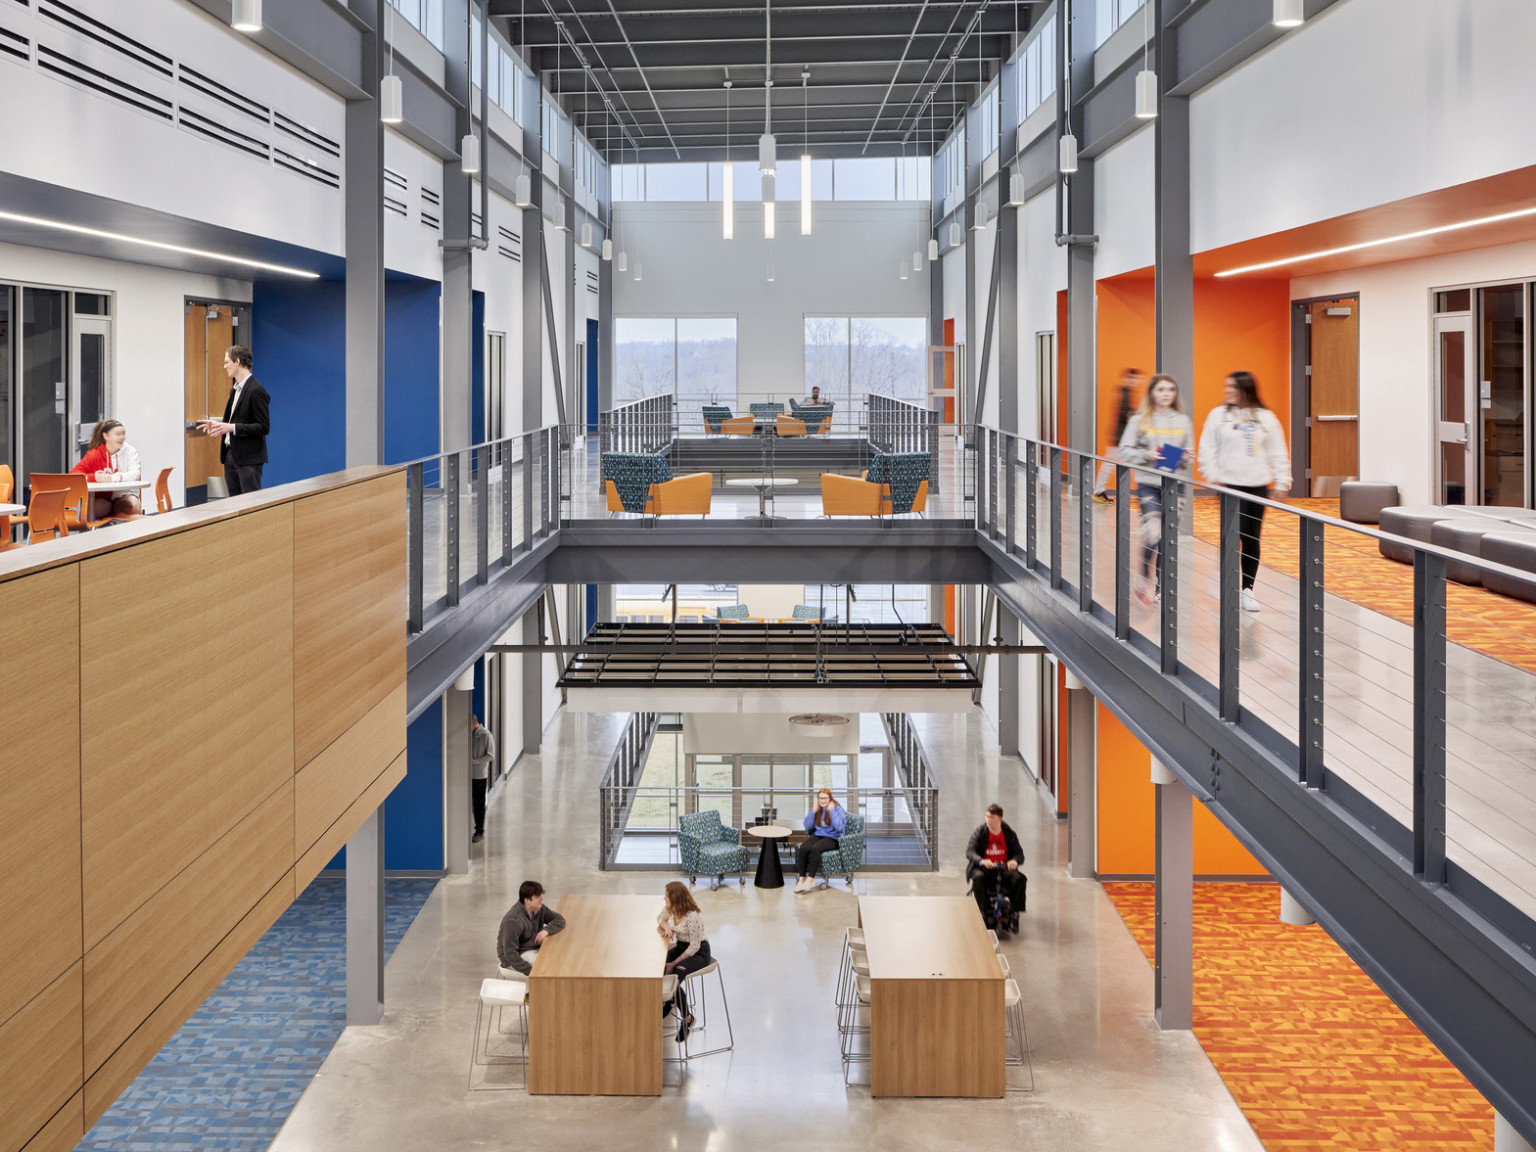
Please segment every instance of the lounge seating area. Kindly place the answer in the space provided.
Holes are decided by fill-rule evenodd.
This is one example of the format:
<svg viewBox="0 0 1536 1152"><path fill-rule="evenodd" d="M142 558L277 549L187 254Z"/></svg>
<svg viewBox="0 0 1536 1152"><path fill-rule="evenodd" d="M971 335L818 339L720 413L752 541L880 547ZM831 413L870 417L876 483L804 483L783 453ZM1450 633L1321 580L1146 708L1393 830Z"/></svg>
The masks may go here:
<svg viewBox="0 0 1536 1152"><path fill-rule="evenodd" d="M1424 505L1383 507L1379 513L1379 526L1383 532L1455 551L1532 573L1530 581L1484 570L1473 563L1449 561L1446 574L1450 580L1536 603L1536 511L1516 508ZM1387 538L1378 542L1381 556L1406 564L1414 562L1412 548Z"/></svg>
<svg viewBox="0 0 1536 1152"><path fill-rule="evenodd" d="M869 468L859 479L828 473L821 476L823 516L883 516L913 514L922 515L926 509L931 459L927 453L883 454L875 455Z"/></svg>
<svg viewBox="0 0 1536 1152"><path fill-rule="evenodd" d="M673 478L665 455L648 453L607 453L602 456L602 475L609 514L626 513L646 515L709 515L714 478L707 471Z"/></svg>

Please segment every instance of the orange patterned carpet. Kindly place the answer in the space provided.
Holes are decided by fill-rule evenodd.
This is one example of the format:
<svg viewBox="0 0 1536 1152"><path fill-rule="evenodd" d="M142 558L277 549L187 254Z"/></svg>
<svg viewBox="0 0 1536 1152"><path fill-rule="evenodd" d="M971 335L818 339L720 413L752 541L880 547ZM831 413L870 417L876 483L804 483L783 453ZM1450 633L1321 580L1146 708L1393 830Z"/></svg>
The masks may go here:
<svg viewBox="0 0 1536 1152"><path fill-rule="evenodd" d="M1300 928L1278 922L1279 888L1270 884L1211 884L1195 886L1195 1034L1269 1152L1428 1150L1452 1152L1493 1148L1493 1109L1319 926ZM1106 890L1150 962L1154 946L1154 888L1150 883L1105 883Z"/></svg>
<svg viewBox="0 0 1536 1152"><path fill-rule="evenodd" d="M1373 539L1347 530L1329 527L1324 532L1325 586L1330 593L1411 625L1413 617L1413 567L1382 558ZM1450 582L1448 589L1447 631L1451 641L1528 671L1536 672L1536 605ZM1261 564L1295 578L1299 562L1298 520L1269 510L1263 525ZM1219 541L1219 504L1214 498L1194 500L1194 535L1214 547ZM1337 517L1338 500L1306 498L1285 501L1290 505Z"/></svg>

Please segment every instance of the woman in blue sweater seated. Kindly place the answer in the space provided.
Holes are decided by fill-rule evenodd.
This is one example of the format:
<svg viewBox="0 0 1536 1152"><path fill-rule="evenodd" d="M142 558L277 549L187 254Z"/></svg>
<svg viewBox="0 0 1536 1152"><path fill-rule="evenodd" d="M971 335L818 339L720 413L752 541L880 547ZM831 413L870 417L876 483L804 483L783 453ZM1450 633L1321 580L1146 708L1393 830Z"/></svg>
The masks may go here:
<svg viewBox="0 0 1536 1152"><path fill-rule="evenodd" d="M817 795L815 806L804 818L803 826L809 837L798 848L796 856L798 873L795 893L810 891L814 885L814 878L819 870L821 857L824 852L836 849L846 829L847 816L844 808L836 802L829 789L821 789Z"/></svg>

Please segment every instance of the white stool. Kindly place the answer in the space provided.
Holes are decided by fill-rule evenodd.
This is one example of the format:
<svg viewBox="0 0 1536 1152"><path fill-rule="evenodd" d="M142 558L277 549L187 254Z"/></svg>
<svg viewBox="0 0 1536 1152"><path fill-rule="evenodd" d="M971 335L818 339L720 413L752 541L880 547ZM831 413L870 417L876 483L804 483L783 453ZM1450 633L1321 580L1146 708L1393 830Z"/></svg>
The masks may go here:
<svg viewBox="0 0 1536 1152"><path fill-rule="evenodd" d="M1018 983L1010 977L1005 979L1005 1065L1026 1067L1029 1073L1028 1087L1020 1090L1033 1091L1034 1085L1032 1066L1028 1053L1027 1027L1022 1006L1022 995Z"/></svg>
<svg viewBox="0 0 1536 1152"><path fill-rule="evenodd" d="M718 959L712 959L707 965L684 976L685 992L690 1003L690 1013L695 1017L695 1024L684 1041L680 1058L685 1063L692 1059L734 1050L734 1038L722 973ZM703 980L712 973L716 977L727 1029L727 1044L695 1052L692 1047L698 1034L704 1032L708 1024L707 987Z"/></svg>
<svg viewBox="0 0 1536 1152"><path fill-rule="evenodd" d="M848 1083L851 1063L869 1063L870 1055L869 1050L856 1051L856 1038L870 1033L869 1023L860 1024L860 1014L869 1010L871 1003L871 982L868 974L854 973L854 991L849 1008L839 1021L840 1043L845 1083Z"/></svg>
<svg viewBox="0 0 1536 1152"><path fill-rule="evenodd" d="M850 980L850 955L853 948L864 948L865 938L864 929L849 927L845 933L845 938L840 960L840 965L834 991L834 1001L839 1007L845 1002L847 986Z"/></svg>
<svg viewBox="0 0 1536 1152"><path fill-rule="evenodd" d="M1000 952L1001 946L998 936L995 930L989 929L988 934L995 951Z"/></svg>
<svg viewBox="0 0 1536 1152"><path fill-rule="evenodd" d="M478 1087L474 1084L474 1068L497 1065L520 1064L526 1067L528 1023L527 1008L527 985L525 981L488 978L482 981L472 1046L472 1066L470 1071L469 1090L502 1090L513 1085L482 1085ZM517 1056L492 1052L489 1031L486 1032L484 1049L482 1051L481 1038L487 1008L491 1008L491 1028L505 1036L504 1017L506 1008L517 1008L520 1019L521 1053Z"/></svg>

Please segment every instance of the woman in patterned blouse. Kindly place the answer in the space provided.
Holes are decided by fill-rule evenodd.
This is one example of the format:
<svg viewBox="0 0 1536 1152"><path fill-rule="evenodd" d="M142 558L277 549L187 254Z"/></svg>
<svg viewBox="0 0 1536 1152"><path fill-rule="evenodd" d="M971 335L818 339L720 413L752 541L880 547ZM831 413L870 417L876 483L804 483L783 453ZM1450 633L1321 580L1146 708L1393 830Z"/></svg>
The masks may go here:
<svg viewBox="0 0 1536 1152"><path fill-rule="evenodd" d="M684 1040L694 1021L688 1010L683 985L686 975L706 966L712 958L701 912L687 886L678 880L667 884L665 891L665 905L657 918L658 930L669 945L663 973L677 976L677 989L673 1000L679 1017L679 1041Z"/></svg>

